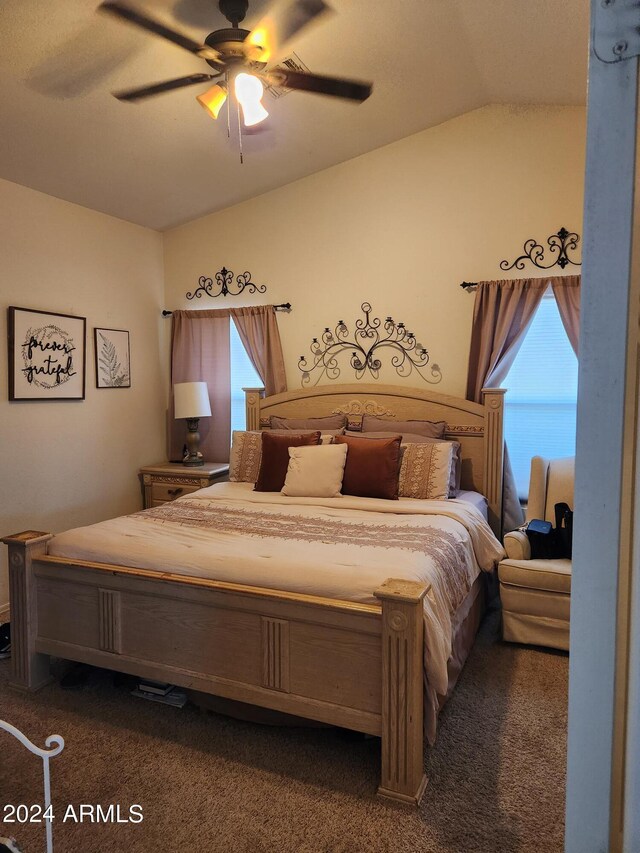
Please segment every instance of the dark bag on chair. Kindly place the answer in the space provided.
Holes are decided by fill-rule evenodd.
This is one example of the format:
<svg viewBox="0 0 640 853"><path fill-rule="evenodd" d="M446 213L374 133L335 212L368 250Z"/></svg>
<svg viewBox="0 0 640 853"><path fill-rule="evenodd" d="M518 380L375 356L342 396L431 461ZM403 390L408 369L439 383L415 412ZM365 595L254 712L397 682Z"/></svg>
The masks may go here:
<svg viewBox="0 0 640 853"><path fill-rule="evenodd" d="M573 513L567 503L559 503L555 505L556 528L552 527L551 522L535 519L531 520L528 525L526 531L530 543L532 559L554 559L571 558Z"/></svg>
<svg viewBox="0 0 640 853"><path fill-rule="evenodd" d="M540 519L533 519L528 524L526 532L530 545L532 559L554 559L560 557L559 548L557 540L556 532L553 528L551 523Z"/></svg>
<svg viewBox="0 0 640 853"><path fill-rule="evenodd" d="M554 506L555 512L556 526L555 530L559 545L562 552L559 556L571 559L572 553L572 538L573 512L570 508L567 503L559 503Z"/></svg>

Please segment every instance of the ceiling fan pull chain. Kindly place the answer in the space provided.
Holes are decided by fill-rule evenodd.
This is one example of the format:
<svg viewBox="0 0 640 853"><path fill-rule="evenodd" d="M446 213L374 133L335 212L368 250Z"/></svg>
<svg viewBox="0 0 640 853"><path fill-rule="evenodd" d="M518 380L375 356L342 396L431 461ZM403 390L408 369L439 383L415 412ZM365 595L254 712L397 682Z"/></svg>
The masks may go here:
<svg viewBox="0 0 640 853"><path fill-rule="evenodd" d="M227 131L228 139L230 139L230 115L231 101L229 83L229 74L227 71L225 74L225 80L227 88Z"/></svg>
<svg viewBox="0 0 640 853"><path fill-rule="evenodd" d="M242 130L241 126L240 105L236 100L238 127L239 142L240 160L241 165L244 163L243 154L243 149Z"/></svg>

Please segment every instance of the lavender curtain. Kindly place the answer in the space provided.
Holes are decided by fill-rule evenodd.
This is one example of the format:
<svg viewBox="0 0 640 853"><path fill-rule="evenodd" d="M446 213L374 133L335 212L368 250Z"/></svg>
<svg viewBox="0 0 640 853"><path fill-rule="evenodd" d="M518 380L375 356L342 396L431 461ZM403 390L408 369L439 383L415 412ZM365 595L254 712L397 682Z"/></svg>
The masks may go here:
<svg viewBox="0 0 640 853"><path fill-rule="evenodd" d="M211 417L199 419L200 449L206 461L229 461L230 449L231 395L230 378L229 309L220 310L174 311L172 319L171 367L171 383L198 381L207 382L212 413ZM186 434L186 422L174 419L173 393L171 393L167 429L169 460L182 461Z"/></svg>
<svg viewBox="0 0 640 853"><path fill-rule="evenodd" d="M580 305L581 287L581 275L570 275L568 276L556 276L549 280L551 284L563 325L576 356L578 356L579 338Z"/></svg>
<svg viewBox="0 0 640 853"><path fill-rule="evenodd" d="M533 278L526 279L480 282L477 288L474 308L467 388L467 398L480 403L482 398L481 392L483 387L497 387L509 371L548 284L548 279Z"/></svg>
<svg viewBox="0 0 640 853"><path fill-rule="evenodd" d="M264 384L266 396L286 391L286 380L283 354L274 305L232 308L230 312L244 346L255 369Z"/></svg>
<svg viewBox="0 0 640 853"><path fill-rule="evenodd" d="M482 282L478 284L475 300L468 373L467 398L481 403L483 387L498 387L505 377L513 362L548 284L548 279L525 279ZM505 445L503 504L503 523L505 533L521 525L524 517L519 501L507 450Z"/></svg>

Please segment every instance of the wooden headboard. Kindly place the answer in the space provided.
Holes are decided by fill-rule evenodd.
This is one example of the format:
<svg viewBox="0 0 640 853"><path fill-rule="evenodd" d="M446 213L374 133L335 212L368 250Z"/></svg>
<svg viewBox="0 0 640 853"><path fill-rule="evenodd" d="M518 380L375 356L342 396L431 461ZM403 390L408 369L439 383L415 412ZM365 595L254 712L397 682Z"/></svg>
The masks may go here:
<svg viewBox="0 0 640 853"><path fill-rule="evenodd" d="M483 389L483 405L429 390L402 386L349 384L345 385L326 385L292 391L265 397L263 388L245 388L247 430L256 430L268 427L270 415L300 418L327 416L334 413L342 413L355 420L365 413L392 420L422 419L447 422L445 437L460 442L462 458L461 488L480 492L487 497L489 508L489 522L497 536L501 534L503 472L503 418L505 389Z"/></svg>

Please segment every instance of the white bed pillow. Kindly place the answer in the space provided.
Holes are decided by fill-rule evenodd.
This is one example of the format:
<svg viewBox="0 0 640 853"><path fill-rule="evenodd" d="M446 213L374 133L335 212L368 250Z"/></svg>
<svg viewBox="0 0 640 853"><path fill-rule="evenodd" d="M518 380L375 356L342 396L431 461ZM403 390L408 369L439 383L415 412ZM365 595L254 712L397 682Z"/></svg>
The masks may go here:
<svg viewBox="0 0 640 853"><path fill-rule="evenodd" d="M401 446L401 461L399 481L399 497L405 497L421 499L442 500L449 498L451 476L455 462L455 442L439 441L435 443L406 444Z"/></svg>
<svg viewBox="0 0 640 853"><path fill-rule="evenodd" d="M330 444L317 446L289 447L290 458L284 486L280 492L284 495L294 497L340 497L347 452L347 444L337 445Z"/></svg>

